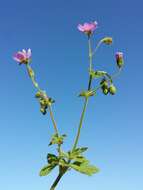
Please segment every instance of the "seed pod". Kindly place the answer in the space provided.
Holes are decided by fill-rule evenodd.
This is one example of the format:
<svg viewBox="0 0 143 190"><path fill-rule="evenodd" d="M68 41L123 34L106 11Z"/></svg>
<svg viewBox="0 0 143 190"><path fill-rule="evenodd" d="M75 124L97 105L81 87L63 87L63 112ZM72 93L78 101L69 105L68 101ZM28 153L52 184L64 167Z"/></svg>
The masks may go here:
<svg viewBox="0 0 143 190"><path fill-rule="evenodd" d="M103 90L103 94L106 95L107 95L109 91L108 88L104 88Z"/></svg>
<svg viewBox="0 0 143 190"><path fill-rule="evenodd" d="M43 106L45 106L45 102L42 98L40 101L40 105Z"/></svg>
<svg viewBox="0 0 143 190"><path fill-rule="evenodd" d="M100 83L102 89L108 88L108 83L106 79L103 79Z"/></svg>
<svg viewBox="0 0 143 190"><path fill-rule="evenodd" d="M113 95L116 93L116 87L112 84L109 88L109 93Z"/></svg>
<svg viewBox="0 0 143 190"><path fill-rule="evenodd" d="M38 91L35 95L36 98L40 98L41 97L41 93Z"/></svg>
<svg viewBox="0 0 143 190"><path fill-rule="evenodd" d="M40 110L43 115L47 114L46 113L46 109L42 107Z"/></svg>

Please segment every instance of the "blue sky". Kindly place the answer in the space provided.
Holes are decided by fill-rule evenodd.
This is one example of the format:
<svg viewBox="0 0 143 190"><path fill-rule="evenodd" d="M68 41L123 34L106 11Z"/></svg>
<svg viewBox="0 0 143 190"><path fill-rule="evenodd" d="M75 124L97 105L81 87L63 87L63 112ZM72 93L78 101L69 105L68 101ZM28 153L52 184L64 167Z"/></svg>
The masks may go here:
<svg viewBox="0 0 143 190"><path fill-rule="evenodd" d="M62 0L58 1L52 0L45 0L37 1L31 0L20 1L16 0L10 1L6 0L1 2L0 11L0 79L1 83L0 114L0 148L1 152L0 161L0 188L4 190L32 190L45 190L49 189L56 175L54 171L49 177L41 178L38 175L40 168L46 164L46 153L54 150L48 147L49 139L53 131L52 125L49 116L42 116L39 111L39 106L34 97L35 91L28 77L24 66L18 66L12 59L13 53L21 49L30 47L33 52L33 60L32 65L40 85L44 89L57 101L53 108L56 120L61 133L67 133L68 135L64 149L68 150L71 146L77 127L82 106L82 100L77 97L78 92L87 87L87 68L88 64L87 45L87 40L85 36L76 30L78 23L87 22L97 20L100 25L94 36L93 43L95 47L98 40L105 36L112 36L114 40L114 46L110 47L102 46L99 50L94 63L95 67L102 70L104 69L112 73L116 68L114 60L114 53L119 50L123 51L125 56L125 66L121 75L115 82L118 92L115 96L104 96L100 94L90 100L79 145L80 146L90 146L86 155L91 161L101 169L100 173L90 177L74 172L67 173L59 185L57 189L60 190L66 189L71 190L76 189L119 190L123 189L127 190L142 189L143 163L143 114L142 100L143 94L143 90L142 86L143 78L142 72L143 68L142 60L143 40L143 10L142 12L143 2L140 0L133 1L97 0L74 0L70 1Z"/></svg>

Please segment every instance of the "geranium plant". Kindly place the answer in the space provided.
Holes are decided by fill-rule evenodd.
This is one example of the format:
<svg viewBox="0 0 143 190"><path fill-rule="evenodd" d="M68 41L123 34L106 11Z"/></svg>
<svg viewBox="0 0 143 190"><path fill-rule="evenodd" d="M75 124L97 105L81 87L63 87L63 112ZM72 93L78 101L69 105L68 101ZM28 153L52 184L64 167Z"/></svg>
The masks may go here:
<svg viewBox="0 0 143 190"><path fill-rule="evenodd" d="M58 127L55 121L52 109L52 107L55 102L55 100L48 95L43 89L41 89L37 81L36 82L35 74L31 66L31 58L32 56L31 49L19 51L13 55L13 59L21 65L26 66L27 71L30 78L36 90L35 96L40 106L40 112L44 115L46 115L48 111L53 124L54 129L54 133L51 137L49 144L49 146L55 146L56 150L57 150L57 154L49 153L47 155L47 162L40 172L40 176L45 176L49 175L52 170L56 167L59 168L57 177L49 190L55 190L56 187L63 175L73 169L83 174L90 176L96 173L100 170L95 166L91 164L87 158L85 158L84 153L89 148L85 147L78 147L78 143L86 110L89 100L92 96L96 96L96 95L100 90L105 95L114 95L116 92L116 88L113 82L114 79L122 69L124 63L123 60L123 53L118 51L115 55L115 60L117 67L118 71L111 75L107 71L97 70L94 69L93 60L95 54L98 48L103 44L107 45L107 46L112 44L112 37L105 37L98 42L96 47L94 49L91 42L94 32L98 28L98 24L95 20L95 22L80 24L77 26L78 30L86 36L88 41L89 57L89 66L88 71L89 79L86 86L84 91L79 92L79 97L83 98L83 107L80 118L77 133L72 147L68 152L64 151L62 147L64 140L66 136L65 134L59 134ZM98 86L93 86L92 81L98 79Z"/></svg>

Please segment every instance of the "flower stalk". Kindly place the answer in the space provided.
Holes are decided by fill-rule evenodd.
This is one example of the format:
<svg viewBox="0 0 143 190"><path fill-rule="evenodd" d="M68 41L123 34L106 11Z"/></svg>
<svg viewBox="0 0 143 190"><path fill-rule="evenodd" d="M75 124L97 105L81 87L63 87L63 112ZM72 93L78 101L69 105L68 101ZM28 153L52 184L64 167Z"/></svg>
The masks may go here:
<svg viewBox="0 0 143 190"><path fill-rule="evenodd" d="M43 92L40 88L38 84L35 79L34 72L31 67L30 67L28 63L27 62L26 66L28 73L34 86L39 92L43 93ZM50 104L48 107L50 115L53 125L55 132L59 137L59 135L58 129L54 118L54 117L51 106ZM48 99L48 96L47 97Z"/></svg>
<svg viewBox="0 0 143 190"><path fill-rule="evenodd" d="M77 134L73 147L72 151L74 151L75 150L78 143L78 141L79 139L82 126L84 117L88 102L88 98L85 98L83 109L80 120Z"/></svg>
<svg viewBox="0 0 143 190"><path fill-rule="evenodd" d="M85 97L85 99L83 109L80 120L77 134L75 140L72 151L73 151L75 150L78 143L78 142L80 135L81 130L83 122L83 121L85 114L88 103L88 98L90 97ZM88 36L88 43L89 57L89 71L93 70L92 69L92 63L93 65L92 60L92 53L91 38L89 34ZM88 91L91 89L92 77L89 73Z"/></svg>

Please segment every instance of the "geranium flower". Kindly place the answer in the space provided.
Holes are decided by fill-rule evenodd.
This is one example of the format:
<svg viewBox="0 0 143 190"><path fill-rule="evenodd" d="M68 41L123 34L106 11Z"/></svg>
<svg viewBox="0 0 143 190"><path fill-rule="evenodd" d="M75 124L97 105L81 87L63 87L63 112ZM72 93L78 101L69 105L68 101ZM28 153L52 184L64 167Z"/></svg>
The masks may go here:
<svg viewBox="0 0 143 190"><path fill-rule="evenodd" d="M83 25L79 24L78 26L78 30L88 35L91 35L93 32L97 27L98 23L95 21L94 22L88 23L84 23Z"/></svg>
<svg viewBox="0 0 143 190"><path fill-rule="evenodd" d="M18 51L18 52L14 54L13 59L20 64L25 64L29 63L30 60L32 55L31 49L28 49L27 52L24 48L22 51Z"/></svg>

